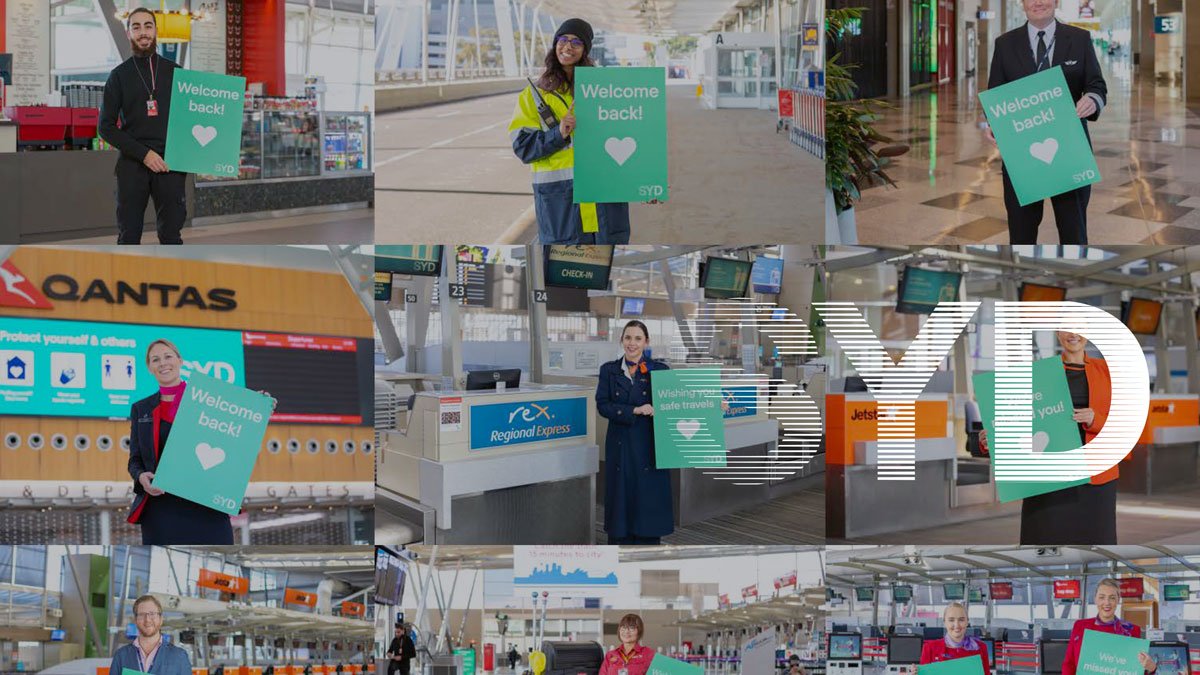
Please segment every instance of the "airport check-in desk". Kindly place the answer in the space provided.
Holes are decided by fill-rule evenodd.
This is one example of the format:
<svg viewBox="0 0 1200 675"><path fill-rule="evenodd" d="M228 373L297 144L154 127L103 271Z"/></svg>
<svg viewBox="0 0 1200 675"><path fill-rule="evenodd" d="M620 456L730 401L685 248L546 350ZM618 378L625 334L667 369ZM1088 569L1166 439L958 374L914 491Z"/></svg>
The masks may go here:
<svg viewBox="0 0 1200 675"><path fill-rule="evenodd" d="M956 445L949 412L950 396L946 394L923 394L917 398L915 481L878 481L877 404L872 394L864 393L829 393L826 398L826 457L827 531L831 537L848 538L936 526L952 520L952 492L956 487Z"/></svg>
<svg viewBox="0 0 1200 675"><path fill-rule="evenodd" d="M594 538L596 480L600 451L593 441L596 416L593 390L576 385L529 385L502 391L446 391L417 393L405 429L384 431L378 456L377 477L383 499L389 499L388 491L435 514L436 533L423 532L424 543L462 543L484 541L500 543L591 543Z"/></svg>
<svg viewBox="0 0 1200 675"><path fill-rule="evenodd" d="M787 487L780 485L794 480L797 476L756 486L734 485L734 481L719 480L710 472L719 476L719 469L671 469L672 492L676 525L684 526L758 505L786 493ZM733 389L732 403L725 415L725 438L728 458L761 457L776 449L779 438L779 422L775 419L768 417L766 404L758 405L765 395L767 388L737 383L726 383L723 388L727 394ZM596 439L603 445L608 421L600 417ZM601 472L601 493L603 493L603 472ZM798 472L798 476L807 476L808 472Z"/></svg>
<svg viewBox="0 0 1200 675"><path fill-rule="evenodd" d="M1193 488L1197 480L1200 460L1200 394L1151 394L1146 427L1130 455L1120 464L1119 492L1149 495L1181 488Z"/></svg>

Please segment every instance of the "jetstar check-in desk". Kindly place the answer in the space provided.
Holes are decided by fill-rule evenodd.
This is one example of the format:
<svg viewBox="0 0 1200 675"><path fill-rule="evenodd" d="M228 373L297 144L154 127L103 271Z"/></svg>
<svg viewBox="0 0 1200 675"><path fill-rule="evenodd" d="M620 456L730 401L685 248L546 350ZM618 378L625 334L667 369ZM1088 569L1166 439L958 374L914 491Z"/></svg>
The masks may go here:
<svg viewBox="0 0 1200 675"><path fill-rule="evenodd" d="M596 480L599 450L593 441L596 416L593 391L579 385L529 385L501 391L446 391L417 393L405 429L385 432L377 472L384 500L388 491L436 512L436 532L423 532L424 543L591 543L594 537Z"/></svg>
<svg viewBox="0 0 1200 675"><path fill-rule="evenodd" d="M1200 394L1151 394L1147 422L1139 441L1130 454L1120 465L1119 491L1147 495L1183 487L1190 488L1194 486L1198 475L1198 455L1200 451Z"/></svg>
<svg viewBox="0 0 1200 675"><path fill-rule="evenodd" d="M833 393L826 396L826 457L827 531L831 537L850 538L894 531L931 527L951 520L952 492L956 486L956 448L949 414L950 396L945 394L927 394L917 397L915 425L916 444L915 481L887 481L876 478L878 463L877 402L870 393Z"/></svg>

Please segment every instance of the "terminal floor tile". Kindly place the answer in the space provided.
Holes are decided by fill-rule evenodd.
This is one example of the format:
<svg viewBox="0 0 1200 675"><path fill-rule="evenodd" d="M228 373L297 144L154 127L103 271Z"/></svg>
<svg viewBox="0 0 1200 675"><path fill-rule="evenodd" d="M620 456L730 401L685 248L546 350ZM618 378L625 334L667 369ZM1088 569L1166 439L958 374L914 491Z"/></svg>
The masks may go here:
<svg viewBox="0 0 1200 675"><path fill-rule="evenodd" d="M372 242L374 223L374 211L368 208L288 216L252 221L193 226L183 230L182 237L186 244L366 244ZM73 244L116 244L115 225L114 234L109 236L54 242ZM152 227L147 226L142 239L144 244L157 244L157 239Z"/></svg>
<svg viewBox="0 0 1200 675"><path fill-rule="evenodd" d="M678 528L663 540L664 544L687 545L824 544L825 508L825 496L823 483L818 482L814 486L749 509ZM598 520L596 532L596 544L604 544L608 541L603 525L603 508L598 506Z"/></svg>
<svg viewBox="0 0 1200 675"><path fill-rule="evenodd" d="M866 190L855 210L860 244L1005 244L1008 240L998 151L982 134L983 115L973 79L889 102L878 129L895 142L911 146L886 169L900 188L877 187ZM1098 122L1088 125L1103 182L1094 185L1088 212L1088 228L1090 244L1200 244L1200 190L1200 110L1189 109L1183 102L1181 89L1134 78L1127 59L1101 57L1110 96ZM1048 204L1039 234L1039 243L1058 243L1053 214Z"/></svg>

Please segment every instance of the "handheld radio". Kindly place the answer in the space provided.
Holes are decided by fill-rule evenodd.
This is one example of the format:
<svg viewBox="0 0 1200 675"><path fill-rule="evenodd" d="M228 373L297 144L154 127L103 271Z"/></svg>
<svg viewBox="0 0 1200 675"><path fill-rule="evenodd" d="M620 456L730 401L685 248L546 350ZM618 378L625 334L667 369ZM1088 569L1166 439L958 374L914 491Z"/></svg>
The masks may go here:
<svg viewBox="0 0 1200 675"><path fill-rule="evenodd" d="M551 108L542 97L538 88L528 76L527 78L537 105L538 114L541 119L548 129L552 129L559 125L559 120Z"/></svg>

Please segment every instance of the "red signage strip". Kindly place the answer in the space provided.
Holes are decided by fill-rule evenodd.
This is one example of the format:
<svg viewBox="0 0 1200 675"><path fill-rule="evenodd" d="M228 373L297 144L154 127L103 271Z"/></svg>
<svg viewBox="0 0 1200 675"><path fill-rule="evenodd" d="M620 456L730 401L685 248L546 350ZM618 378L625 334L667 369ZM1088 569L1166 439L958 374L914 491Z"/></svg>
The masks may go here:
<svg viewBox="0 0 1200 675"><path fill-rule="evenodd" d="M362 416L352 415L313 414L295 413L273 413L270 418L270 423L298 423L358 425L363 423Z"/></svg>
<svg viewBox="0 0 1200 675"><path fill-rule="evenodd" d="M1133 577L1131 578L1122 578L1118 580L1120 588L1120 597L1125 598L1134 598L1141 599L1144 594L1144 582L1142 577Z"/></svg>
<svg viewBox="0 0 1200 675"><path fill-rule="evenodd" d="M1054 597L1057 599L1078 599L1081 597L1080 580L1054 580Z"/></svg>
<svg viewBox="0 0 1200 675"><path fill-rule="evenodd" d="M245 331L243 335L243 345L249 346L306 349L322 351L353 352L357 351L357 341L353 338L266 333Z"/></svg>
<svg viewBox="0 0 1200 675"><path fill-rule="evenodd" d="M1011 582L993 582L989 584L989 590L991 597L995 600L1011 600L1013 597L1013 586Z"/></svg>

